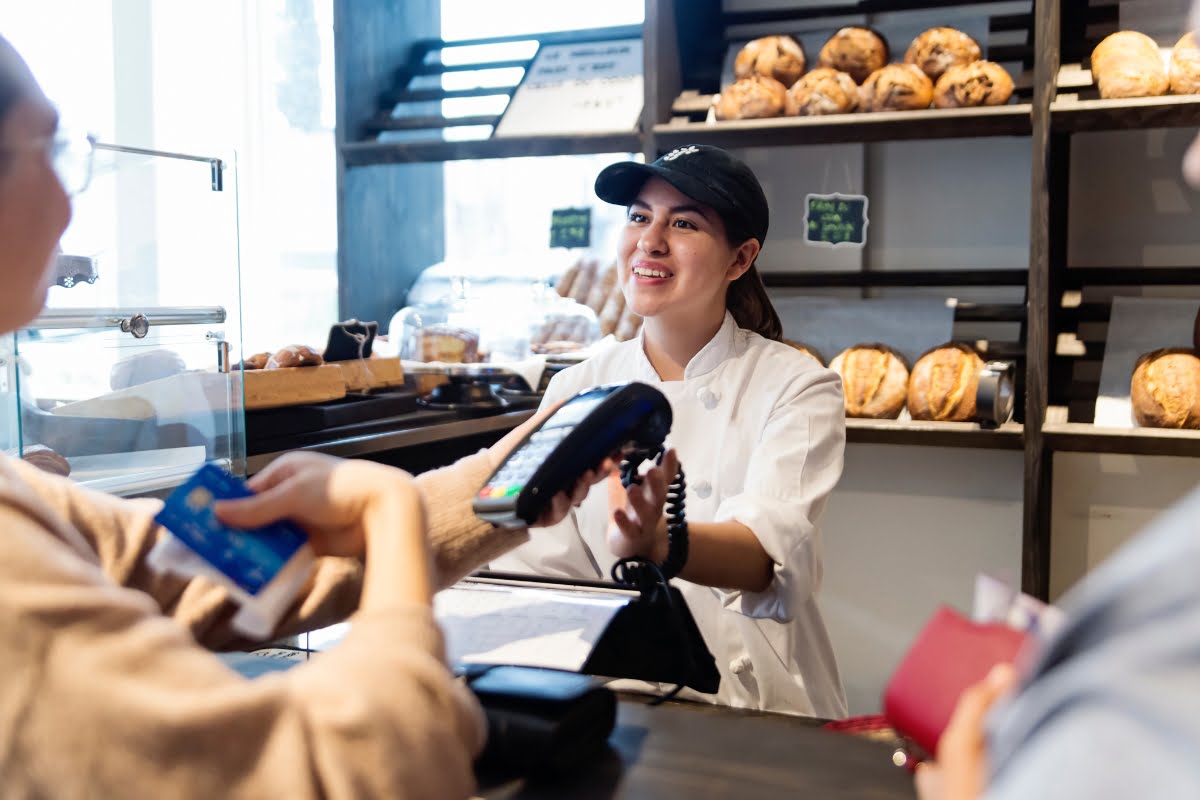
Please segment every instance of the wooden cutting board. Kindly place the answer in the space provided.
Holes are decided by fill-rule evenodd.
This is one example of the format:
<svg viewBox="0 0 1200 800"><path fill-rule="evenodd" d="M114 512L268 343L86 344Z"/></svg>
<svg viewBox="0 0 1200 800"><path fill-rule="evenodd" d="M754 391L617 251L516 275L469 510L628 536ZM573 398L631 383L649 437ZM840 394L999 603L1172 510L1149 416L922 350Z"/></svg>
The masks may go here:
<svg viewBox="0 0 1200 800"><path fill-rule="evenodd" d="M344 398L348 389L343 370L336 363L313 367L301 367L265 370L251 370L244 372L245 406L247 410L269 409L301 404L315 403Z"/></svg>
<svg viewBox="0 0 1200 800"><path fill-rule="evenodd" d="M348 391L357 392L402 385L404 384L404 372L399 358L371 358L348 361L333 362L333 365L341 369Z"/></svg>

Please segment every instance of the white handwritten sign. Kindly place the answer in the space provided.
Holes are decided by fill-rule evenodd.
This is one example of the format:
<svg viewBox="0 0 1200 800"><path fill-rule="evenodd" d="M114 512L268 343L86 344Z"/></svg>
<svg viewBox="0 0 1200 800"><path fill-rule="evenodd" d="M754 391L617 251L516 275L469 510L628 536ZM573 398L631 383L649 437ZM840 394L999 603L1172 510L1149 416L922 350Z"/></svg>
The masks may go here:
<svg viewBox="0 0 1200 800"><path fill-rule="evenodd" d="M642 72L643 52L641 39L629 39L569 45L548 45L541 48L495 130L495 137L635 130L641 115L644 101Z"/></svg>

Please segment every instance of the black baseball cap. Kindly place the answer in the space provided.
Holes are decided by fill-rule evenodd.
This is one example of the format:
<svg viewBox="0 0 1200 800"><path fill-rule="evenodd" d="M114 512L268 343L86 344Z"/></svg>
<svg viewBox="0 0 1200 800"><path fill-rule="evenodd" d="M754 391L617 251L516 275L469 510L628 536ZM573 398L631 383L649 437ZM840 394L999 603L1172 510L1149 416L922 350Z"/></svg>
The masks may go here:
<svg viewBox="0 0 1200 800"><path fill-rule="evenodd" d="M763 245L768 230L769 214L767 200L760 184L750 167L724 150L709 145L687 145L672 150L650 164L623 162L610 165L600 172L595 182L595 193L602 201L628 207L636 198L645 182L652 177L659 177L690 198L715 210L729 231L743 232Z"/></svg>

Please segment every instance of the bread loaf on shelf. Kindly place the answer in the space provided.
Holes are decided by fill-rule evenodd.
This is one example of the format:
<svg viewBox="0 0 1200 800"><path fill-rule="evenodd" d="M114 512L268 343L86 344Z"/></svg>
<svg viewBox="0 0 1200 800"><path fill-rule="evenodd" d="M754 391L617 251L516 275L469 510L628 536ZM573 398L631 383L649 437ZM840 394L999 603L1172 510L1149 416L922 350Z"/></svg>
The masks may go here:
<svg viewBox="0 0 1200 800"><path fill-rule="evenodd" d="M787 91L786 87L775 79L758 75L739 80L723 89L713 104L717 120L735 120L777 117L782 114L786 103Z"/></svg>
<svg viewBox="0 0 1200 800"><path fill-rule="evenodd" d="M788 339L782 339L784 343L812 358L824 367L825 361L821 354L813 348L803 343Z"/></svg>
<svg viewBox="0 0 1200 800"><path fill-rule="evenodd" d="M877 32L868 28L856 26L850 26L839 29L823 46L818 57L818 67L829 68L848 73L858 84L862 84L872 73L886 65L889 57L889 49L886 40Z"/></svg>
<svg viewBox="0 0 1200 800"><path fill-rule="evenodd" d="M951 342L928 351L914 365L909 382L907 406L913 420L957 421L963 423L976 417L976 397L980 374L984 367L984 361L973 348L964 344Z"/></svg>
<svg viewBox="0 0 1200 800"><path fill-rule="evenodd" d="M1156 96L1165 94L1170 84L1161 52L1154 40L1144 34L1134 31L1119 31L1108 36L1096 46L1091 55L1091 72L1100 94L1104 99Z"/></svg>
<svg viewBox="0 0 1200 800"><path fill-rule="evenodd" d="M916 110L928 108L933 98L933 85L923 71L911 64L890 64L872 73L860 88L860 105L864 111L893 111Z"/></svg>
<svg viewBox="0 0 1200 800"><path fill-rule="evenodd" d="M1011 76L1003 67L991 61L976 61L968 64L953 66L947 69L937 81L934 92L934 106L940 108L972 107L1000 105L1006 104L1012 95L1014 87Z"/></svg>
<svg viewBox="0 0 1200 800"><path fill-rule="evenodd" d="M804 73L806 66L806 56L800 44L793 37L776 35L758 38L746 44L738 53L735 60L735 78L741 79L757 75L772 78L782 83L785 87L790 86Z"/></svg>
<svg viewBox="0 0 1200 800"><path fill-rule="evenodd" d="M1173 49L1170 62L1169 77L1169 87L1171 92L1175 94L1200 94L1200 49L1194 32L1189 32L1179 39Z"/></svg>
<svg viewBox="0 0 1200 800"><path fill-rule="evenodd" d="M918 67L935 83L951 67L968 64L982 59L982 52L979 45L972 37L957 29L946 27L935 27L922 32L913 40L905 54L905 61Z"/></svg>
<svg viewBox="0 0 1200 800"><path fill-rule="evenodd" d="M268 352L262 352L245 357L242 366L243 370L258 370L265 369L268 362L272 354Z"/></svg>
<svg viewBox="0 0 1200 800"><path fill-rule="evenodd" d="M846 416L860 418L896 419L907 401L909 372L904 357L885 344L871 343L856 345L843 351L828 366L842 377Z"/></svg>
<svg viewBox="0 0 1200 800"><path fill-rule="evenodd" d="M858 86L848 73L828 68L818 68L809 72L792 85L788 91L785 112L792 116L812 116L832 114L850 113L857 109L859 98Z"/></svg>
<svg viewBox="0 0 1200 800"><path fill-rule="evenodd" d="M1200 358L1193 349L1171 348L1153 351L1142 355L1137 361L1131 378L1130 395L1134 419L1139 426L1161 428L1200 429Z"/></svg>

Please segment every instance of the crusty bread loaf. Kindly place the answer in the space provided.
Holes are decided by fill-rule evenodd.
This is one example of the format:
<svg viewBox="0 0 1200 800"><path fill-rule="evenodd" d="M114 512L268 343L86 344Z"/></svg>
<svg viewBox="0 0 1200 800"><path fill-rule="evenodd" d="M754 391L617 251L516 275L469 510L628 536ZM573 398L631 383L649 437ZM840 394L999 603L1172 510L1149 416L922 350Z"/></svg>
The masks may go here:
<svg viewBox="0 0 1200 800"><path fill-rule="evenodd" d="M824 367L825 361L821 354L813 348L805 344L789 339L782 339L784 343L812 358Z"/></svg>
<svg viewBox="0 0 1200 800"><path fill-rule="evenodd" d="M419 336L422 362L475 363L480 360L478 349L478 335L473 331L447 324L433 324L423 329Z"/></svg>
<svg viewBox="0 0 1200 800"><path fill-rule="evenodd" d="M850 74L829 68L818 68L809 72L791 86L788 91L785 110L788 115L803 116L847 113L855 111L858 105L858 87Z"/></svg>
<svg viewBox="0 0 1200 800"><path fill-rule="evenodd" d="M950 68L957 65L965 65L982 59L982 52L980 46L972 37L957 29L946 27L933 27L919 34L911 43L905 55L905 61L918 67L935 83Z"/></svg>
<svg viewBox="0 0 1200 800"><path fill-rule="evenodd" d="M598 315L601 336L608 336L616 331L626 304L625 297L619 282L615 282Z"/></svg>
<svg viewBox="0 0 1200 800"><path fill-rule="evenodd" d="M777 117L781 115L785 107L787 92L786 87L775 79L758 75L753 75L724 88L713 104L717 120L733 120Z"/></svg>
<svg viewBox="0 0 1200 800"><path fill-rule="evenodd" d="M34 445L23 450L22 459L33 466L45 472L63 477L70 476L71 466L68 460L56 451L43 445Z"/></svg>
<svg viewBox="0 0 1200 800"><path fill-rule="evenodd" d="M735 78L740 79L747 78L755 74L775 79L786 87L792 85L804 73L806 66L806 56L800 44L790 36L766 36L747 43L738 53L735 60Z"/></svg>
<svg viewBox="0 0 1200 800"><path fill-rule="evenodd" d="M991 61L976 61L968 64L953 66L947 69L937 81L934 92L934 106L940 108L970 107L1006 104L1011 96L1014 88L1012 78L1003 67Z"/></svg>
<svg viewBox="0 0 1200 800"><path fill-rule="evenodd" d="M840 375L842 380L846 413L848 417L895 419L906 403L909 373L904 357L885 344L873 343L856 345L842 352L828 366Z"/></svg>
<svg viewBox="0 0 1200 800"><path fill-rule="evenodd" d="M859 84L863 83L872 73L887 64L889 53L887 42L880 34L868 28L855 26L849 26L838 30L823 46L819 54L817 66L846 72Z"/></svg>
<svg viewBox="0 0 1200 800"><path fill-rule="evenodd" d="M1200 93L1200 49L1194 32L1188 32L1174 46L1171 57L1169 73L1169 85L1171 93L1180 94L1195 94Z"/></svg>
<svg viewBox="0 0 1200 800"><path fill-rule="evenodd" d="M933 349L922 355L913 368L909 381L907 406L913 420L970 421L976 417L976 397L980 374L984 366L984 360L968 345L951 342Z"/></svg>
<svg viewBox="0 0 1200 800"><path fill-rule="evenodd" d="M1200 359L1194 350L1179 348L1156 350L1141 356L1136 363L1131 380L1130 394L1133 414L1138 425L1146 427L1186 429L1200 429Z"/></svg>
<svg viewBox="0 0 1200 800"><path fill-rule="evenodd" d="M582 265L582 259L574 262L558 280L555 287L558 294L563 297L569 297Z"/></svg>
<svg viewBox="0 0 1200 800"><path fill-rule="evenodd" d="M570 287L569 297L579 303L585 304L592 287L598 278L599 268L599 263L596 259L584 258L581 262L575 278Z"/></svg>
<svg viewBox="0 0 1200 800"><path fill-rule="evenodd" d="M594 312L599 315L612 289L617 284L617 266L614 262L606 268L601 269L584 303Z"/></svg>
<svg viewBox="0 0 1200 800"><path fill-rule="evenodd" d="M1107 37L1096 46L1091 55L1091 68L1093 79L1102 98L1125 98L1164 95L1169 87L1169 82L1162 56L1154 40L1144 34L1134 31L1120 31Z"/></svg>
<svg viewBox="0 0 1200 800"><path fill-rule="evenodd" d="M638 334L642 325L642 318L634 312L631 306L626 305L623 311L620 319L614 332L614 337L619 341L626 341L635 338Z"/></svg>
<svg viewBox="0 0 1200 800"><path fill-rule="evenodd" d="M923 71L911 64L890 64L876 71L870 75L860 88L860 105L863 111L913 110L928 108L932 100L933 92L933 85Z"/></svg>
<svg viewBox="0 0 1200 800"><path fill-rule="evenodd" d="M322 355L307 345L289 345L275 352L268 360L264 368L271 369L318 366L324 363Z"/></svg>

